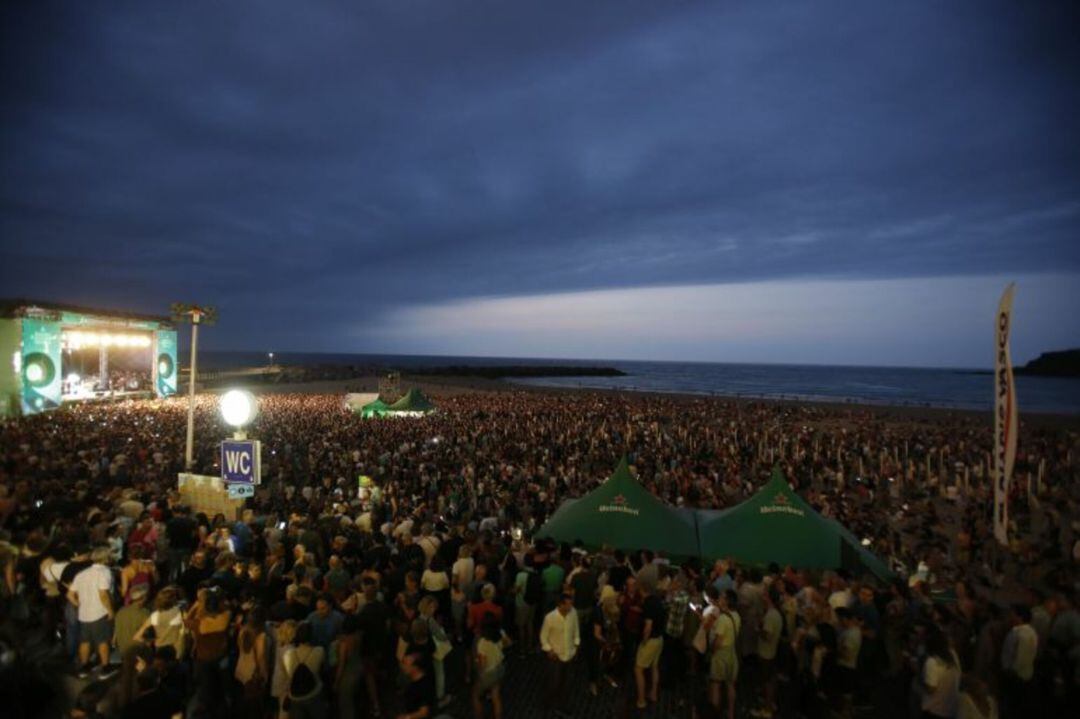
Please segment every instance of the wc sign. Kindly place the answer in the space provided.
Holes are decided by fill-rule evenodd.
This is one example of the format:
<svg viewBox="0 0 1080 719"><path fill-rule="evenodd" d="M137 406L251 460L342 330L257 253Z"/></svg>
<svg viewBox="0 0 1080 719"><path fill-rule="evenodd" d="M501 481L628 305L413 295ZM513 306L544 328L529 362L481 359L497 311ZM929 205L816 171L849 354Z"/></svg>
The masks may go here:
<svg viewBox="0 0 1080 719"><path fill-rule="evenodd" d="M221 443L221 479L228 484L240 484L257 485L261 482L260 469L260 456L261 446L258 440L228 440Z"/></svg>

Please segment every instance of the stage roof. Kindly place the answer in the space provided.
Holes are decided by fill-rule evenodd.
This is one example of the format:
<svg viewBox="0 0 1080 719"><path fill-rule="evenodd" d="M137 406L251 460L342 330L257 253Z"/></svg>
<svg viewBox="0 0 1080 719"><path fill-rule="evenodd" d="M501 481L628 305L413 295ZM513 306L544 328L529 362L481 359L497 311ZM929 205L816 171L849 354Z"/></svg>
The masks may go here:
<svg viewBox="0 0 1080 719"><path fill-rule="evenodd" d="M13 318L30 316L34 313L30 310L37 309L47 312L79 314L103 320L154 322L159 324L166 328L171 328L174 324L169 316L147 314L89 307L46 301L42 301L19 298L10 299L0 299L0 318Z"/></svg>

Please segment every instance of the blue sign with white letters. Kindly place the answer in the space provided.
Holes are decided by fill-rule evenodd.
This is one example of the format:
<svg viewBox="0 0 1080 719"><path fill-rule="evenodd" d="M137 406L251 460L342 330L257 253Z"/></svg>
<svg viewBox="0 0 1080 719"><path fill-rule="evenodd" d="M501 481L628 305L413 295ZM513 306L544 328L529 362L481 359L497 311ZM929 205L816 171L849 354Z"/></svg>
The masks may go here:
<svg viewBox="0 0 1080 719"><path fill-rule="evenodd" d="M244 484L255 485L260 483L260 456L261 448L259 440L228 440L221 443L221 476L223 481L229 484Z"/></svg>

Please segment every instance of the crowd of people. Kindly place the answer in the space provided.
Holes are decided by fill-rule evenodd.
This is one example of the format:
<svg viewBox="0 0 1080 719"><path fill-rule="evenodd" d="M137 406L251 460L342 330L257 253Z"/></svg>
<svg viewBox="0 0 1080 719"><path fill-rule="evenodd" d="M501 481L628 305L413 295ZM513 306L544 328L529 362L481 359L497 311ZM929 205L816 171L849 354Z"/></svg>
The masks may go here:
<svg viewBox="0 0 1080 719"><path fill-rule="evenodd" d="M152 389L152 377L149 369L112 368L108 370L108 376L103 378L99 372L95 373L81 374L69 366L68 371L62 378L62 390L64 395L71 396L90 396L95 393L116 392L114 393L144 391Z"/></svg>
<svg viewBox="0 0 1080 719"><path fill-rule="evenodd" d="M5 422L0 429L0 543L4 706L78 717L306 717L570 716L603 705L618 716L897 716L972 717L1060 715L1080 701L1080 527L1076 429L1065 420L1023 424L1012 492L1010 547L990 541L989 418L974 415L656 396L507 390L436 395L439 412L421 419L360 420L337 396L264 395L251 434L263 442L263 483L238 516L209 516L182 504L176 481L183 468L186 402L171 400L80 406ZM642 484L671 505L722 509L750 497L776 466L807 502L845 525L895 569L895 581L794 567L749 567L727 558L667 558L644 548L585 547L536 539L537 531L563 500L593 490L625 454ZM195 473L219 474L217 443L227 435L211 396L197 399ZM57 665L71 669L63 691L34 690ZM542 682L543 690L524 703L525 686Z"/></svg>

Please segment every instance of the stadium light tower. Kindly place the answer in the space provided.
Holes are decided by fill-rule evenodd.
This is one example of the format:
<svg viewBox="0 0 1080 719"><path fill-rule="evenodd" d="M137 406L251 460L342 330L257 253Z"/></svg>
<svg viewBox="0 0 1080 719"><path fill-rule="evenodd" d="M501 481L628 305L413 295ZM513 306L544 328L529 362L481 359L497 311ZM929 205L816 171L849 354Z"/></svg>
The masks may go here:
<svg viewBox="0 0 1080 719"><path fill-rule="evenodd" d="M173 320L179 322L190 321L192 326L191 363L189 377L189 403L187 421L185 453L185 468L189 471L193 468L194 410L195 387L197 372L197 350L198 328L200 324L211 325L216 322L217 314L216 309L212 307L202 307L180 303L174 303L171 308Z"/></svg>

